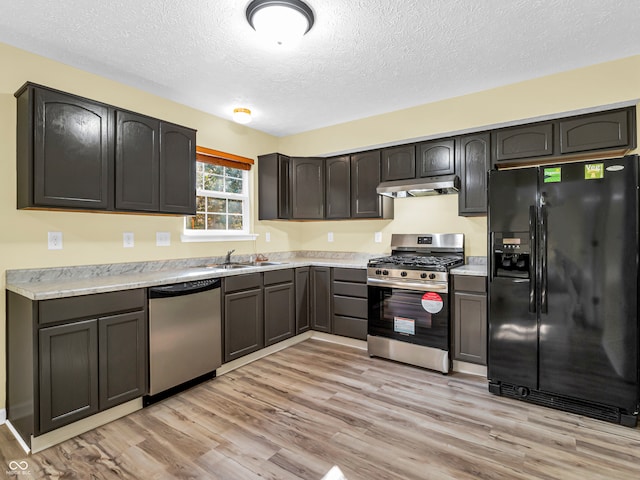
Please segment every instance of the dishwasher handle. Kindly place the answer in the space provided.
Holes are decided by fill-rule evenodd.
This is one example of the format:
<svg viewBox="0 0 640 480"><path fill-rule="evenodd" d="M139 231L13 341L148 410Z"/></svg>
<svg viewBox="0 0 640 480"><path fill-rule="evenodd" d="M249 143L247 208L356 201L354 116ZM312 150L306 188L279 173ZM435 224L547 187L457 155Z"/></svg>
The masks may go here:
<svg viewBox="0 0 640 480"><path fill-rule="evenodd" d="M149 288L149 299L166 298L184 296L221 288L221 278L216 278L214 279L196 280L192 281L168 285L153 287Z"/></svg>

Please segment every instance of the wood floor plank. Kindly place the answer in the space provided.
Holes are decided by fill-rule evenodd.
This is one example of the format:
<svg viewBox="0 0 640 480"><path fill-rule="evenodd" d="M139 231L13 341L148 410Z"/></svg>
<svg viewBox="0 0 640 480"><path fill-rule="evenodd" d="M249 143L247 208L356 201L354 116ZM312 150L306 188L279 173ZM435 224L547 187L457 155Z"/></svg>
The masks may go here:
<svg viewBox="0 0 640 480"><path fill-rule="evenodd" d="M0 428L0 459L5 463L24 459L29 465L29 478L58 479L132 479L297 480L319 480L334 464L340 467L349 480L490 480L640 480L640 428L633 429L489 394L484 378L454 373L447 375L368 356L363 350L316 340L308 340L256 361L133 414L34 455L25 456L4 427Z"/></svg>

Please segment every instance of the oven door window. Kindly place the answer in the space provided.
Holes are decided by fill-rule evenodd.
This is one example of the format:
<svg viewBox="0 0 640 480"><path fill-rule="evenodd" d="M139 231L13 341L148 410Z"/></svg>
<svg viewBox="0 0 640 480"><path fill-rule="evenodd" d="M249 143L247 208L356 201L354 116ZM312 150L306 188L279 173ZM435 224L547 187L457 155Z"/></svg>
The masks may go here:
<svg viewBox="0 0 640 480"><path fill-rule="evenodd" d="M449 317L448 294L381 287L369 286L369 311L368 334L382 336L412 343L448 350L449 336Z"/></svg>

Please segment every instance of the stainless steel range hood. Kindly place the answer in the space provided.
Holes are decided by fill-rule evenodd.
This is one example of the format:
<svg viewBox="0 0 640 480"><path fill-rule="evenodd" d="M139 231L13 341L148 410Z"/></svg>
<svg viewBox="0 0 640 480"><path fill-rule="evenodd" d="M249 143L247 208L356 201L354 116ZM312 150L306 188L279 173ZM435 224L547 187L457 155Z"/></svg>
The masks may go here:
<svg viewBox="0 0 640 480"><path fill-rule="evenodd" d="M395 198L414 197L455 193L459 192L460 184L459 176L453 175L442 176L384 182L378 184L377 193Z"/></svg>

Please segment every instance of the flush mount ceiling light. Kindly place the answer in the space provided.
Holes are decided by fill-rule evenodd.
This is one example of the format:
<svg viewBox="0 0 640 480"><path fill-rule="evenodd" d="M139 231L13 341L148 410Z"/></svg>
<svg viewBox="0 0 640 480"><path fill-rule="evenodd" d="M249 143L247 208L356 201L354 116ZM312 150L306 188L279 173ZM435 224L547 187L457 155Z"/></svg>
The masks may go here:
<svg viewBox="0 0 640 480"><path fill-rule="evenodd" d="M281 45L300 38L310 30L314 23L314 16L310 7L301 0L253 0L246 9L246 16L249 23L257 32L266 36Z"/></svg>
<svg viewBox="0 0 640 480"><path fill-rule="evenodd" d="M238 123L242 124L246 124L251 122L251 110L244 108L235 108L233 111L233 120Z"/></svg>

